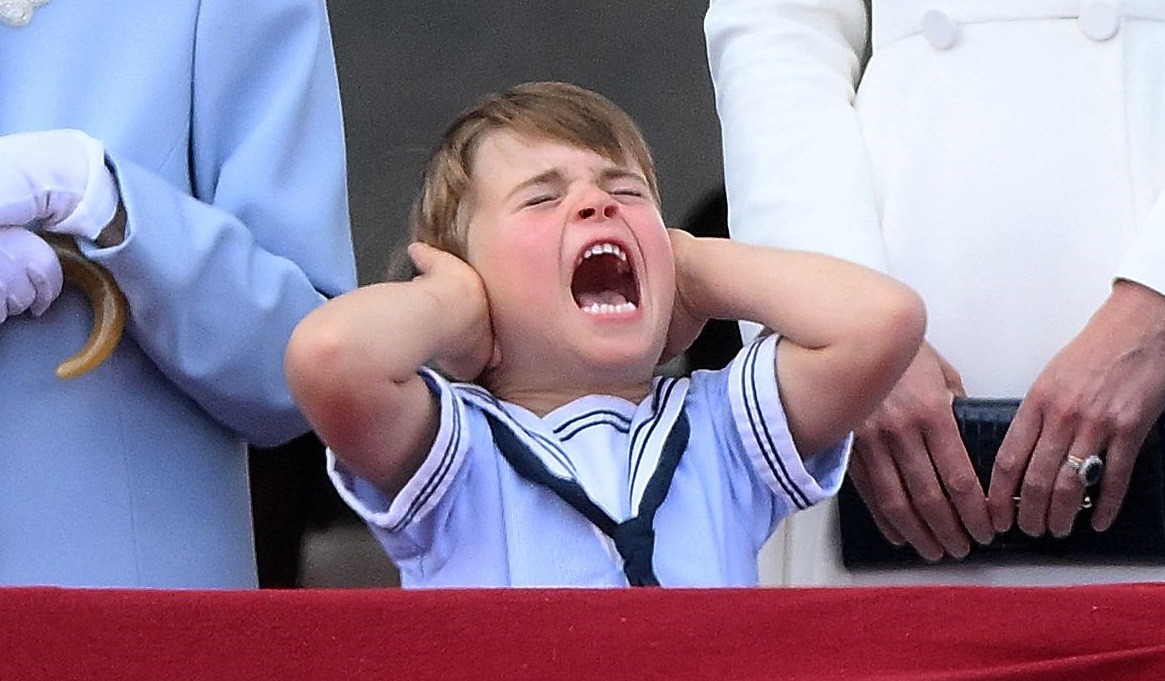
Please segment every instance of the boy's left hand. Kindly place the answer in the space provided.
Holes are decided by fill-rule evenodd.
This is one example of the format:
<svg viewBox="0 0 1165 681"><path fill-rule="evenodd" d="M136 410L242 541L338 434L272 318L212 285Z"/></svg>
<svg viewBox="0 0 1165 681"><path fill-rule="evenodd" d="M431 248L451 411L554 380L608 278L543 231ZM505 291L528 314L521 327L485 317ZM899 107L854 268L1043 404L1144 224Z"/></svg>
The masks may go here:
<svg viewBox="0 0 1165 681"><path fill-rule="evenodd" d="M676 296L665 344L659 363L665 363L687 350L699 335L709 318L698 311L686 289L689 283L684 264L691 248L697 243L696 237L682 230L671 228L668 231L671 243L675 265L676 289Z"/></svg>

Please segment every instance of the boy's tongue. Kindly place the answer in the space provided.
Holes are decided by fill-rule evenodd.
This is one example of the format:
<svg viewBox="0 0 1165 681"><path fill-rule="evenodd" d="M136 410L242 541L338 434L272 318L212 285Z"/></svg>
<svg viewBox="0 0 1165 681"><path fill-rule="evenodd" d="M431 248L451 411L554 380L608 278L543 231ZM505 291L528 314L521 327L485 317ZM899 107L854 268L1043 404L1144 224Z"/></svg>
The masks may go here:
<svg viewBox="0 0 1165 681"><path fill-rule="evenodd" d="M620 305L628 301L620 292L609 290L604 291L590 292L581 293L576 297L579 308L585 308L594 304Z"/></svg>

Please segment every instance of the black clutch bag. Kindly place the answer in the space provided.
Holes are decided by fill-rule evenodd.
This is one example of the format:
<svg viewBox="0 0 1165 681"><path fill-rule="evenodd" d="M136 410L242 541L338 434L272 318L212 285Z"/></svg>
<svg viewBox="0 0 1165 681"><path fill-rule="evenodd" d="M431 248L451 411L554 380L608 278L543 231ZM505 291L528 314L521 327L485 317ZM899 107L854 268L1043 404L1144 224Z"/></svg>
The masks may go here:
<svg viewBox="0 0 1165 681"><path fill-rule="evenodd" d="M1137 458L1122 509L1111 527L1104 532L1096 532L1090 526L1091 508L1081 509L1071 533L1065 538L1027 536L1015 526L986 546L980 546L972 540L970 553L962 562L989 559L996 562L1037 557L1069 558L1074 557L1103 558L1125 561L1165 562L1165 455L1163 433L1165 422L1164 416L1151 429ZM847 568L870 567L911 567L927 564L911 546L897 547L884 538L848 477L838 495L843 563ZM960 433L983 489L987 490L997 450L1019 404L1018 400L964 398L954 401L954 412ZM943 561L957 562L949 557Z"/></svg>

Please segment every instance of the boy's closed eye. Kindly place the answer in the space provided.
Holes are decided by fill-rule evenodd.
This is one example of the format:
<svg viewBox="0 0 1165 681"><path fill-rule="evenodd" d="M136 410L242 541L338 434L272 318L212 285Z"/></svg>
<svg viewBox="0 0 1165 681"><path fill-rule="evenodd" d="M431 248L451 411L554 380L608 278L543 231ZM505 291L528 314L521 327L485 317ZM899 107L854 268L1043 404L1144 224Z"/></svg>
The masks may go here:
<svg viewBox="0 0 1165 681"><path fill-rule="evenodd" d="M647 197L647 190L636 187L627 187L625 188L620 188L612 189L610 193L617 196L642 199Z"/></svg>
<svg viewBox="0 0 1165 681"><path fill-rule="evenodd" d="M606 190L609 194L619 197L626 197L636 199L643 199L647 197L647 190L636 187L623 187L621 188L613 188ZM556 201L559 198L559 194L545 193L547 194L538 194L525 199L521 203L521 207L531 207Z"/></svg>
<svg viewBox="0 0 1165 681"><path fill-rule="evenodd" d="M530 207L539 205L554 201L559 197L555 194L538 194L529 198L525 199L521 203L521 207Z"/></svg>
<svg viewBox="0 0 1165 681"><path fill-rule="evenodd" d="M606 192L620 200L636 200L647 199L650 195L650 191L645 180L636 173L620 170L608 172L606 180L603 184L603 188Z"/></svg>

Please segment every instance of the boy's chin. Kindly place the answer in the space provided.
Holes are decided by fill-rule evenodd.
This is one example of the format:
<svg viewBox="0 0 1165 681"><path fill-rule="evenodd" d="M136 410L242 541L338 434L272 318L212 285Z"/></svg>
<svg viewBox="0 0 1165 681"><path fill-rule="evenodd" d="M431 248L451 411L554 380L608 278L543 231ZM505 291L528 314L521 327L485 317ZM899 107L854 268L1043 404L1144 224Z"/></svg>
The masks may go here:
<svg viewBox="0 0 1165 681"><path fill-rule="evenodd" d="M591 372L597 376L608 376L624 380L634 378L649 378L655 369L660 353L658 349L641 347L608 347L589 348L579 359L580 369Z"/></svg>
<svg viewBox="0 0 1165 681"><path fill-rule="evenodd" d="M539 382L548 375L561 376L563 381L574 383L601 384L610 382L625 383L629 381L649 380L655 371L662 349L662 341L649 342L627 338L617 339L611 338L585 343L571 343L559 338L550 346L511 351L502 350L502 365L486 373L495 375L500 374L516 379L520 376Z"/></svg>

